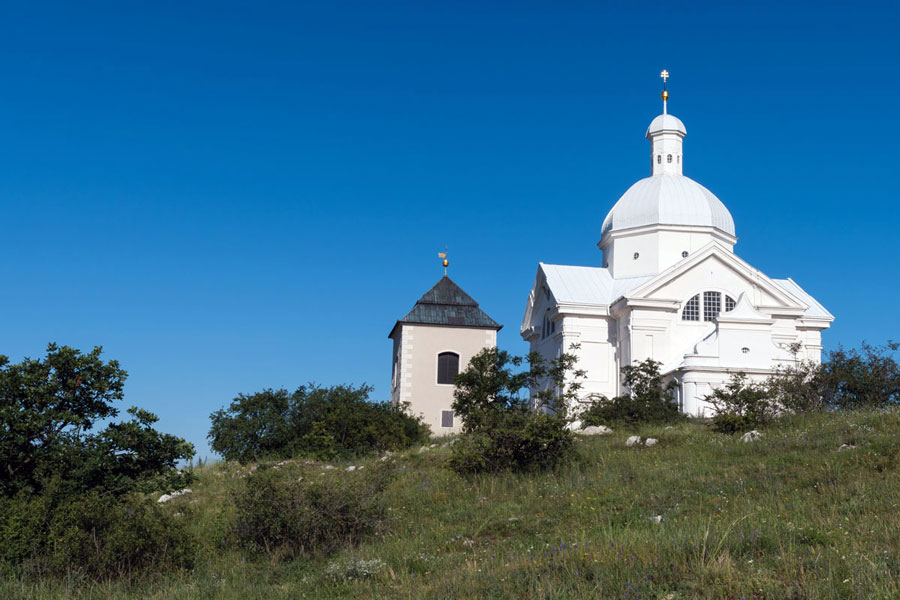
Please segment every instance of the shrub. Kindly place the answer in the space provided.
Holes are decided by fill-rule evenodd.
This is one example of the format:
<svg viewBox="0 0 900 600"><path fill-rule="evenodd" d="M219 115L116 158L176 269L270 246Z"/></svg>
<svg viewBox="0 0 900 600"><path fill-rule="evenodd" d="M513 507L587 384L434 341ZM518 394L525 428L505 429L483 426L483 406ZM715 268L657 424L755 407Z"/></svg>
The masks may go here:
<svg viewBox="0 0 900 600"><path fill-rule="evenodd" d="M770 391L765 384L748 383L746 373L735 373L724 387L717 388L704 398L716 409L711 421L711 426L716 431L729 434L748 431L765 427L775 418L780 411L778 404L772 399Z"/></svg>
<svg viewBox="0 0 900 600"><path fill-rule="evenodd" d="M242 545L255 551L262 551L274 557L305 555L328 554L348 545L354 545L364 537L378 530L387 515L383 494L393 474L391 467L380 465L360 473L344 474L310 482L294 480L283 471L263 468L248 476L243 486L233 497L237 515L233 531Z"/></svg>
<svg viewBox="0 0 900 600"><path fill-rule="evenodd" d="M854 349L846 350L840 346L835 350L829 352L827 360L822 363L819 379L824 401L828 406L843 409L886 407L900 403L900 366L890 354L900 349L900 344L889 341L883 346L873 346L863 341L860 352Z"/></svg>
<svg viewBox="0 0 900 600"><path fill-rule="evenodd" d="M212 449L227 459L245 462L266 458L288 458L299 455L328 459L357 456L375 451L404 449L427 439L428 429L424 423L407 413L404 406L370 402L368 398L372 388L364 385L357 388L342 385L325 388L311 384L301 387L292 394L284 390L269 390L247 396L239 395L228 407L211 414L212 425L208 436Z"/></svg>
<svg viewBox="0 0 900 600"><path fill-rule="evenodd" d="M449 466L458 473L514 471L533 471L553 468L571 457L574 453L574 436L567 428L566 418L547 412L535 412L524 410L508 410L497 415L491 427L465 433L459 437L453 447Z"/></svg>
<svg viewBox="0 0 900 600"><path fill-rule="evenodd" d="M632 425L644 423L670 423L685 419L674 399L675 382L671 381L666 382L664 377L659 371L661 363L650 359L622 368L625 386L628 390L627 394L610 399L602 397L590 401L580 414L580 418L585 425Z"/></svg>
<svg viewBox="0 0 900 600"><path fill-rule="evenodd" d="M0 500L0 560L28 575L39 576L46 574L67 575L82 575L95 579L101 579L161 571L174 568L192 566L195 553L195 544L184 523L160 508L155 502L137 495L115 496L94 491L74 496L63 496L49 489L39 494L20 493L16 497Z"/></svg>
<svg viewBox="0 0 900 600"><path fill-rule="evenodd" d="M523 471L552 468L574 455L574 435L567 428L569 406L577 396L583 371L573 371L577 358L571 354L565 354L547 363L535 352L524 359L494 348L488 348L473 357L465 371L457 375L453 408L463 421L463 432L453 447L450 465L456 472L467 473L484 471L493 472L504 470ZM527 361L528 369L516 370Z"/></svg>

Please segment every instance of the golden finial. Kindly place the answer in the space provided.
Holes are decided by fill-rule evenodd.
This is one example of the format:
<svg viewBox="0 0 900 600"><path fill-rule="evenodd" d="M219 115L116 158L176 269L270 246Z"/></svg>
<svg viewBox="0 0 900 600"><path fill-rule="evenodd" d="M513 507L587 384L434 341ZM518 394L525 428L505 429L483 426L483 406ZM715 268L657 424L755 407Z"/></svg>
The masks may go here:
<svg viewBox="0 0 900 600"><path fill-rule="evenodd" d="M442 259L442 265L444 268L444 276L447 276L447 268L449 265L449 261L447 258L447 247L445 247L445 251L438 254L438 257Z"/></svg>
<svg viewBox="0 0 900 600"><path fill-rule="evenodd" d="M660 76L663 80L664 84L664 88L661 94L661 98L663 101L663 113L666 114L667 112L667 100L669 96L666 86L667 80L669 76L669 72L664 69L660 74Z"/></svg>

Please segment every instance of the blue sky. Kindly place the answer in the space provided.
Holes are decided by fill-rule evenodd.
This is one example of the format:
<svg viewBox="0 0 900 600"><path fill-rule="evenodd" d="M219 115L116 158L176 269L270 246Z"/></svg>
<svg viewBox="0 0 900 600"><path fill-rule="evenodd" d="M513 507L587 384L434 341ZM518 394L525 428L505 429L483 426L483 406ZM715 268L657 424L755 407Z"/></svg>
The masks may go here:
<svg viewBox="0 0 900 600"><path fill-rule="evenodd" d="M99 345L129 371L125 400L160 414L160 429L187 437L205 455L209 415L240 393L305 383L370 383L376 400L389 398L391 327L442 274L436 254L449 245L452 276L503 327L498 343L515 352L527 351L517 332L538 262L600 266L599 229L606 212L631 183L649 174L646 126L660 110L658 72L669 69L670 111L686 123L685 172L718 195L735 216L739 255L772 277L792 277L837 316L825 347L898 339L898 158L900 74L896 44L900 5L892 3L559 2L5 3L0 7L0 272L6 285L0 300L0 352L14 359L40 356L50 340L84 349Z"/></svg>

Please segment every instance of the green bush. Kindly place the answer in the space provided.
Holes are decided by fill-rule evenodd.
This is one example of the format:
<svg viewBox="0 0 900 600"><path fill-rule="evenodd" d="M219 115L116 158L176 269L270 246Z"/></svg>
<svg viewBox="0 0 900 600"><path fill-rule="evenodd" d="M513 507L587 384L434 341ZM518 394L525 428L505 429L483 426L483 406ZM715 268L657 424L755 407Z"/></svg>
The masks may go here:
<svg viewBox="0 0 900 600"><path fill-rule="evenodd" d="M766 427L781 412L779 406L772 398L771 392L766 385L748 382L746 373L735 373L724 387L717 388L704 399L713 406L715 412L711 420L711 425L714 430L723 433L732 433L743 432Z"/></svg>
<svg viewBox="0 0 900 600"><path fill-rule="evenodd" d="M451 468L460 473L511 471L530 471L554 467L574 456L574 435L569 429L568 407L576 398L584 372L572 370L578 358L571 354L565 354L547 363L535 352L524 359L494 348L488 348L473 357L466 369L456 377L453 408L463 421L463 432L454 444L450 464ZM529 368L519 369L526 361Z"/></svg>
<svg viewBox="0 0 900 600"><path fill-rule="evenodd" d="M14 497L0 500L0 561L26 575L39 576L46 574L84 576L94 579L128 576L192 566L195 553L194 540L188 533L184 522L169 514L152 501L134 494L115 496L94 491L74 496L63 496L50 489L34 495L23 492Z"/></svg>
<svg viewBox="0 0 900 600"><path fill-rule="evenodd" d="M817 380L826 405L840 409L875 408L891 406L900 403L900 366L891 354L900 348L900 344L889 340L885 346L874 346L863 342L860 350L853 349L847 350L840 346L835 350L829 352L826 360L822 363Z"/></svg>
<svg viewBox="0 0 900 600"><path fill-rule="evenodd" d="M507 410L494 419L491 427L465 433L453 444L450 465L453 470L459 473L514 471L533 471L553 468L571 458L575 454L574 436L567 428L567 419L551 413L522 410Z"/></svg>
<svg viewBox="0 0 900 600"><path fill-rule="evenodd" d="M262 468L247 477L245 483L232 497L237 514L233 532L243 546L254 551L262 551L274 557L289 557L326 554L357 543L366 536L377 531L386 517L386 507L382 496L394 472L387 464L360 472L346 473L311 481L297 481L283 471Z"/></svg>
<svg viewBox="0 0 900 600"><path fill-rule="evenodd" d="M655 424L676 422L685 419L674 399L675 382L667 380L659 371L661 363L650 359L622 368L625 387L629 390L627 394L610 399L603 397L588 402L581 412L580 417L584 425L633 425L647 423Z"/></svg>
<svg viewBox="0 0 900 600"><path fill-rule="evenodd" d="M368 398L372 388L364 385L357 388L342 385L325 388L312 385L301 387L292 394L284 390L269 390L250 395L238 395L227 408L211 414L212 425L208 436L212 449L227 459L245 462L268 458L288 458L296 456L308 456L325 459L359 456L376 451L403 449L424 441L428 435L428 427L418 419L408 414L405 406L370 402Z"/></svg>

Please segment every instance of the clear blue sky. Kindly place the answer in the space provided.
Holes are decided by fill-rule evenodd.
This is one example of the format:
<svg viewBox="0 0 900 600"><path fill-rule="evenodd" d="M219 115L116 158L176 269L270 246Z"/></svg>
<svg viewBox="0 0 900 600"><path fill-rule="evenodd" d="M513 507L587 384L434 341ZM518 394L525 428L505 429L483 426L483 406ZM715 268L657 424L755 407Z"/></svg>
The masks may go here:
<svg viewBox="0 0 900 600"><path fill-rule="evenodd" d="M561 2L292 2L4 3L0 11L0 195L3 293L0 297L0 352L16 359L41 356L50 340L84 349L99 345L129 371L125 400L159 413L162 429L188 438L205 454L209 415L241 392L302 384L371 383L375 399L389 398L391 327L442 274L435 254L449 244L452 277L500 323L500 347L525 352L517 331L538 262L600 266L596 245L605 213L632 182L649 174L646 126L660 110L658 72L669 69L670 110L686 123L685 172L718 195L735 216L739 255L772 277L793 277L837 316L825 347L899 338L897 257L900 64L897 46L900 4L886 3Z"/></svg>

